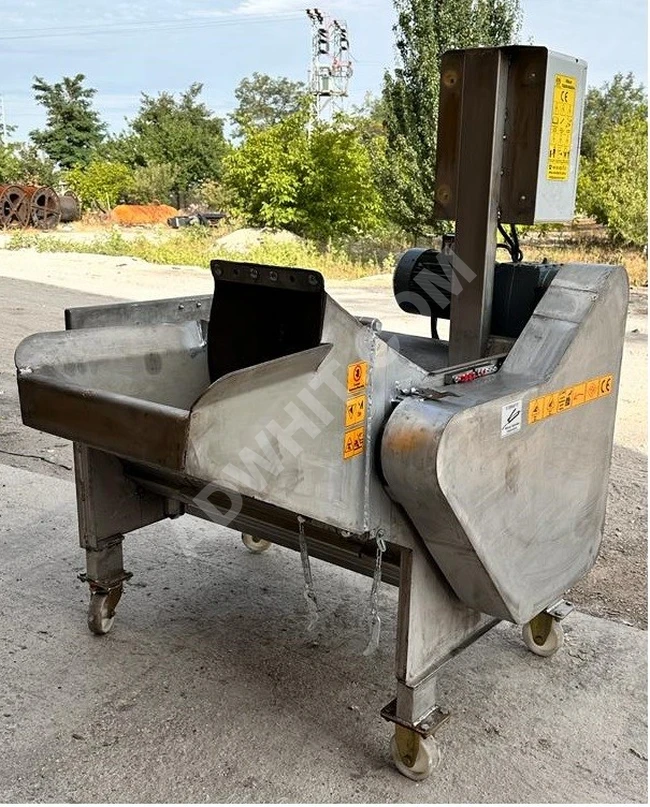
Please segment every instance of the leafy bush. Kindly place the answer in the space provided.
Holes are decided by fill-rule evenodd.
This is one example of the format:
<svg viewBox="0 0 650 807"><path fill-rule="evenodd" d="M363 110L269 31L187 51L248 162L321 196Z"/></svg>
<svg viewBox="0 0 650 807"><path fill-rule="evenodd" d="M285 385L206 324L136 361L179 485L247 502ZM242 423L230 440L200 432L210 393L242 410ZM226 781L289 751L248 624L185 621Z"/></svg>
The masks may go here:
<svg viewBox="0 0 650 807"><path fill-rule="evenodd" d="M5 184L16 182L19 176L19 163L16 157L14 150L10 145L6 145L0 141L0 183Z"/></svg>
<svg viewBox="0 0 650 807"><path fill-rule="evenodd" d="M371 156L355 127L341 122L333 124L318 123L307 132L308 111L304 108L273 126L261 129L248 129L243 144L226 156L224 183L232 196L233 207L253 225L289 229L312 238L323 239L370 231L379 225L382 212L381 200L373 181Z"/></svg>
<svg viewBox="0 0 650 807"><path fill-rule="evenodd" d="M133 178L133 172L129 167L121 163L100 161L93 161L85 167L76 167L65 173L65 180L70 189L78 196L83 204L89 206L95 206L106 212L116 205L120 200L128 194L132 186Z"/></svg>
<svg viewBox="0 0 650 807"><path fill-rule="evenodd" d="M175 167L167 163L159 164L154 164L139 167L134 170L128 193L130 202L138 204L146 204L154 202L169 204L172 199L172 190L176 181L178 172Z"/></svg>
<svg viewBox="0 0 650 807"><path fill-rule="evenodd" d="M647 243L648 209L647 187L648 181L648 124L645 117L636 115L603 132L595 148L593 159L582 158L578 187L578 207L606 227L612 240L619 243L643 246Z"/></svg>
<svg viewBox="0 0 650 807"><path fill-rule="evenodd" d="M215 180L205 180L194 189L192 201L202 207L212 211L228 211L231 205L230 195L224 184Z"/></svg>
<svg viewBox="0 0 650 807"><path fill-rule="evenodd" d="M53 162L39 151L35 146L25 143L12 143L4 145L0 142L0 183L15 183L52 186L57 184L59 175Z"/></svg>

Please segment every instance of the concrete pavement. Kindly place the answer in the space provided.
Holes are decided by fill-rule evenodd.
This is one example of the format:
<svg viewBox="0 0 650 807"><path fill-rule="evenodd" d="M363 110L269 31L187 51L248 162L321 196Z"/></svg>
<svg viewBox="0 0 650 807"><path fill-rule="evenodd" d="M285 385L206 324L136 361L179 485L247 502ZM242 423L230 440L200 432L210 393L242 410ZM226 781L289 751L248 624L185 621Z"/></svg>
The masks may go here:
<svg viewBox="0 0 650 807"><path fill-rule="evenodd" d="M85 625L86 587L74 577L83 567L83 552L77 547L74 487L70 481L0 465L0 748L0 797L3 801L140 802L647 802L646 632L577 613L567 620L565 649L550 660L526 652L515 626L501 625L447 665L440 678L441 701L452 710L452 719L440 732L444 760L428 781L416 785L394 771L387 752L391 729L378 717L379 709L392 697L396 591L383 585L380 603L384 625L379 652L370 659L363 657L370 581L316 561L313 575L323 612L315 633L308 634L298 554L276 547L259 556L250 554L232 531L188 517L152 526L127 537L125 555L133 577L120 604L113 632L104 638L91 635Z"/></svg>
<svg viewBox="0 0 650 807"><path fill-rule="evenodd" d="M119 606L114 631L104 638L92 636L84 625L88 591L75 577L85 563L78 545L69 443L21 427L11 358L17 341L27 333L61 327L63 307L103 301L94 295L139 299L211 292L211 282L205 270L153 267L131 259L15 253L0 262L0 276L19 279L0 283L0 312L0 450L0 463L25 463L25 468L0 466L0 801L147 802L647 802L647 634L639 629L577 613L565 621L566 647L552 660L536 658L526 651L514 626L501 625L448 664L440 676L440 698L453 717L440 733L443 762L428 782L413 784L394 771L387 749L391 731L378 712L394 695L393 667L396 590L381 587L383 631L378 655L364 658L370 580L314 561L315 582L323 612L315 633L308 634L299 557L277 546L258 557L246 552L236 533L189 517L152 526L126 537L126 567L135 573ZM379 316L387 329L427 332L427 320L402 314L390 300L384 278L357 284L327 283L336 298L356 313ZM624 444L645 448L637 404L622 397L618 410ZM624 389L637 393L641 359L624 367Z"/></svg>

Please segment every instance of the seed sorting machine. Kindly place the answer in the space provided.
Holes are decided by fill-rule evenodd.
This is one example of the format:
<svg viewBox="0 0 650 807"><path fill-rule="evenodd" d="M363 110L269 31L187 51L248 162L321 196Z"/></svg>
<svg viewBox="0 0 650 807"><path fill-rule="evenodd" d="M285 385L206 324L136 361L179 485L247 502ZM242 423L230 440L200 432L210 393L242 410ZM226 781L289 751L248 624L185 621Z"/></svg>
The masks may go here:
<svg viewBox="0 0 650 807"><path fill-rule="evenodd" d="M122 556L124 534L162 519L187 514L211 518L243 532L246 545L257 552L273 542L331 562L399 586L395 698L381 713L395 727L390 749L398 769L413 780L427 777L440 755L433 735L448 716L436 699L436 674L446 661L503 619L521 625L526 646L539 655L552 655L562 644L561 620L572 608L562 595L594 565L602 535L628 295L627 275L621 266L523 263L515 224L567 220L573 217L586 63L536 46L449 51L442 62L435 209L440 220L455 220L455 233L440 250L411 249L401 257L394 276L395 297L403 310L431 317L431 338L385 332L378 321L353 317L328 295L318 271L213 260L214 296L77 308L66 311L66 331L29 336L17 349L16 360L23 420L27 425L74 441L80 540L86 551L90 630L108 632L128 574ZM512 260L495 263L499 231ZM449 319L449 339L438 338L439 320Z"/></svg>

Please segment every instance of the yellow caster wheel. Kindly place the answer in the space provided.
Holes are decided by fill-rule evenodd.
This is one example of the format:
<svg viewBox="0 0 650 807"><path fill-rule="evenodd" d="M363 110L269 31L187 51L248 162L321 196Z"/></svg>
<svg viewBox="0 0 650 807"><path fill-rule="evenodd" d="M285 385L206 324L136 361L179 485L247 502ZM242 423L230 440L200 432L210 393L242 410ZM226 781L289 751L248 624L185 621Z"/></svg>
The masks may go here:
<svg viewBox="0 0 650 807"><path fill-rule="evenodd" d="M115 609L122 595L122 584L108 591L91 591L90 601L87 616L87 620L88 626L91 632L97 635L105 635L110 631L113 625L115 614Z"/></svg>
<svg viewBox="0 0 650 807"><path fill-rule="evenodd" d="M257 538L250 534L242 533L242 540L247 549L253 553L260 553L267 550L271 546L271 542L266 540Z"/></svg>
<svg viewBox="0 0 650 807"><path fill-rule="evenodd" d="M391 754L398 771L410 780L419 781L426 779L439 764L441 757L440 746L432 735L425 738L418 733L398 725L395 728L395 733L391 740Z"/></svg>
<svg viewBox="0 0 650 807"><path fill-rule="evenodd" d="M560 623L547 613L543 612L524 625L522 631L523 640L527 648L536 655L544 657L549 657L553 655L564 645L564 634Z"/></svg>

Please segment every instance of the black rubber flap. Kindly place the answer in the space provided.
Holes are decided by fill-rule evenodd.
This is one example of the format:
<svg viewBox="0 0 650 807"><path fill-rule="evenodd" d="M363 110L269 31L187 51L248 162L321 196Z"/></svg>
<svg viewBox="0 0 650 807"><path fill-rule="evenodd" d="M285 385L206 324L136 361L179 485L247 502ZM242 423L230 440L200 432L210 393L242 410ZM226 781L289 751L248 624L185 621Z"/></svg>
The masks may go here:
<svg viewBox="0 0 650 807"><path fill-rule="evenodd" d="M208 356L210 379L214 381L228 373L318 346L321 341L326 298L323 278L319 271L228 261L218 259L210 262L215 288L208 330Z"/></svg>

